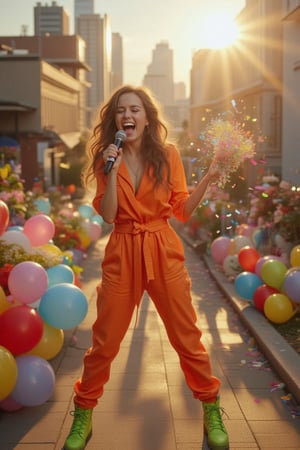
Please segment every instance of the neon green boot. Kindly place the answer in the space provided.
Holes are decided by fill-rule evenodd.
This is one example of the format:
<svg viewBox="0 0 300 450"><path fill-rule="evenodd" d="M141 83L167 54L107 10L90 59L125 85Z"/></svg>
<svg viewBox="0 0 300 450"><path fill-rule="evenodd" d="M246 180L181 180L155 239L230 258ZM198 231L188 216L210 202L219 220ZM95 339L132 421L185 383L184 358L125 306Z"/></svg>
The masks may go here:
<svg viewBox="0 0 300 450"><path fill-rule="evenodd" d="M214 403L202 402L203 409L204 415L204 430L207 435L208 445L211 450L227 450L229 447L229 442L228 435L221 416L222 410L219 404L219 397Z"/></svg>
<svg viewBox="0 0 300 450"><path fill-rule="evenodd" d="M83 450L91 436L92 432L92 415L93 409L82 409L75 405L75 410L70 413L74 416L72 426L69 434L65 442L64 446L64 450Z"/></svg>

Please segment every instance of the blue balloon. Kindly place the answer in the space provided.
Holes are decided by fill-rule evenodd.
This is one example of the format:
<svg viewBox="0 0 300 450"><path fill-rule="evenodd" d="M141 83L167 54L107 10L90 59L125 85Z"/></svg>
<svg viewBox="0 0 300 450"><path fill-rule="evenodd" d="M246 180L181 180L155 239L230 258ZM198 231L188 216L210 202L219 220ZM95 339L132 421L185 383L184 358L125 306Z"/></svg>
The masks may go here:
<svg viewBox="0 0 300 450"><path fill-rule="evenodd" d="M260 285L264 284L264 283L261 278L259 278L255 273L245 271L241 273L235 278L234 285L235 289L239 296L245 299L249 300L253 300L253 296L255 291Z"/></svg>
<svg viewBox="0 0 300 450"><path fill-rule="evenodd" d="M41 298L38 311L43 320L50 325L56 328L63 329L70 329L78 325L86 316L88 309L88 303L86 297L79 287L69 283L61 283L49 287Z"/></svg>
<svg viewBox="0 0 300 450"><path fill-rule="evenodd" d="M80 215L84 218L89 219L93 216L95 212L93 208L90 204L83 204L79 206L78 211Z"/></svg>
<svg viewBox="0 0 300 450"><path fill-rule="evenodd" d="M103 217L99 215L96 215L92 216L90 220L92 221L90 222L94 222L100 224L98 225L102 225L104 222L103 218L101 218Z"/></svg>
<svg viewBox="0 0 300 450"><path fill-rule="evenodd" d="M64 264L59 264L49 268L46 270L48 278L48 287L61 283L74 283L74 273L72 269L68 266Z"/></svg>
<svg viewBox="0 0 300 450"><path fill-rule="evenodd" d="M34 204L38 210L38 211L43 213L47 215L50 213L51 209L51 205L48 198L39 198L35 200L34 199Z"/></svg>

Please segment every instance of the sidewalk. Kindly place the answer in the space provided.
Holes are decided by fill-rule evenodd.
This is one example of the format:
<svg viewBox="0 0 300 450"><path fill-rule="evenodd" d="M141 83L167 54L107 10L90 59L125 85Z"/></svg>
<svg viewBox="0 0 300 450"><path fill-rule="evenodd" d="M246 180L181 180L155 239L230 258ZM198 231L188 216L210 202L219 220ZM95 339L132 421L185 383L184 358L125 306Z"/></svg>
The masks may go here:
<svg viewBox="0 0 300 450"><path fill-rule="evenodd" d="M230 437L230 450L272 450L277 449L300 450L300 417L293 418L291 411L297 405L285 404L282 397L298 386L300 375L297 381L295 370L299 375L299 354L293 358L296 365L285 367L285 372L291 373L291 380L283 380L281 370L274 362L266 350L277 345L283 365L288 363L285 357L289 350L274 342L267 323L263 323L244 307L239 310L229 297L229 287L213 267L214 279L207 267L211 261L204 262L190 246L186 245L187 266L192 279L193 302L198 314L198 322L203 332L203 341L211 356L214 374L222 381L221 402L226 411L224 418ZM93 435L86 450L208 450L203 433L201 404L194 399L185 384L176 354L169 344L164 328L150 300L145 296L139 312L137 325L134 318L117 357L112 365L111 380L107 383L104 395L95 409L93 417ZM91 333L90 329L95 317L95 287L100 277L100 266L106 239L102 238L91 250L84 264L83 289L89 301L89 313L77 329L65 332L65 345L59 355L51 361L56 373L56 387L52 398L40 407L26 408L13 413L0 412L0 450L58 450L62 448L72 420L69 412L72 408L72 385L81 372L83 354L90 344ZM288 391L276 389L272 391L272 385L285 381ZM255 346L262 338L266 358ZM254 320L258 320L259 334ZM277 372L272 371L271 364Z"/></svg>

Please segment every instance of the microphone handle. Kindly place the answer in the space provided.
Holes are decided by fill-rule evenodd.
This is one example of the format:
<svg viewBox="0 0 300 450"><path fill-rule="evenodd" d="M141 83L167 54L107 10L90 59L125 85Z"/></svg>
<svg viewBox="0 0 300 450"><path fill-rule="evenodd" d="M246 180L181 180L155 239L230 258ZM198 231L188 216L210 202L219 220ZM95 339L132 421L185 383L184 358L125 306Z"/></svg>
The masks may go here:
<svg viewBox="0 0 300 450"><path fill-rule="evenodd" d="M114 164L115 160L115 158L111 157L110 156L107 160L104 171L104 174L107 175L109 174ZM124 140L118 137L117 137L114 142L114 145L116 145L118 149L120 148Z"/></svg>
<svg viewBox="0 0 300 450"><path fill-rule="evenodd" d="M115 160L115 158L111 157L110 156L107 160L104 171L104 174L107 175L109 174L114 164Z"/></svg>

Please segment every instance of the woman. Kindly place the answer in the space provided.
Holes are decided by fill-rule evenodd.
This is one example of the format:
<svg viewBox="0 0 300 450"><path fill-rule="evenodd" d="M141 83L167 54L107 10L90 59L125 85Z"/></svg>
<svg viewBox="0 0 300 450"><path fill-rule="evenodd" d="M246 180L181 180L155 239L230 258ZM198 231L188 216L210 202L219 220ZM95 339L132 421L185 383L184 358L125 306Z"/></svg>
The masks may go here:
<svg viewBox="0 0 300 450"><path fill-rule="evenodd" d="M166 143L167 129L160 116L159 110L150 94L143 88L124 86L116 91L100 111L100 119L94 128L88 148L88 163L83 175L85 187L95 178L97 185L93 206L106 222L115 224L106 248L102 266L102 279L98 288L97 317L93 327L93 344L84 357L84 370L81 379L75 383L75 407L73 424L65 445L65 450L78 450L83 449L92 432L92 412L103 392L103 387L109 378L111 363L119 351L120 344L130 324L135 307L138 307L144 291L147 291L164 323L170 342L178 354L185 379L195 398L202 401L205 427L211 449L224 450L228 448L228 436L221 418L218 396L220 381L212 375L209 357L201 341L201 332L196 325L196 314L192 305L190 290L190 279L184 264L184 252L180 239L168 222L172 215L182 221L187 220L203 197L210 181L216 179L217 171L212 165L192 194L188 193L181 159L175 147ZM121 148L112 143L117 130L124 130L126 138ZM115 161L111 170L107 171L107 164L110 160Z"/></svg>

